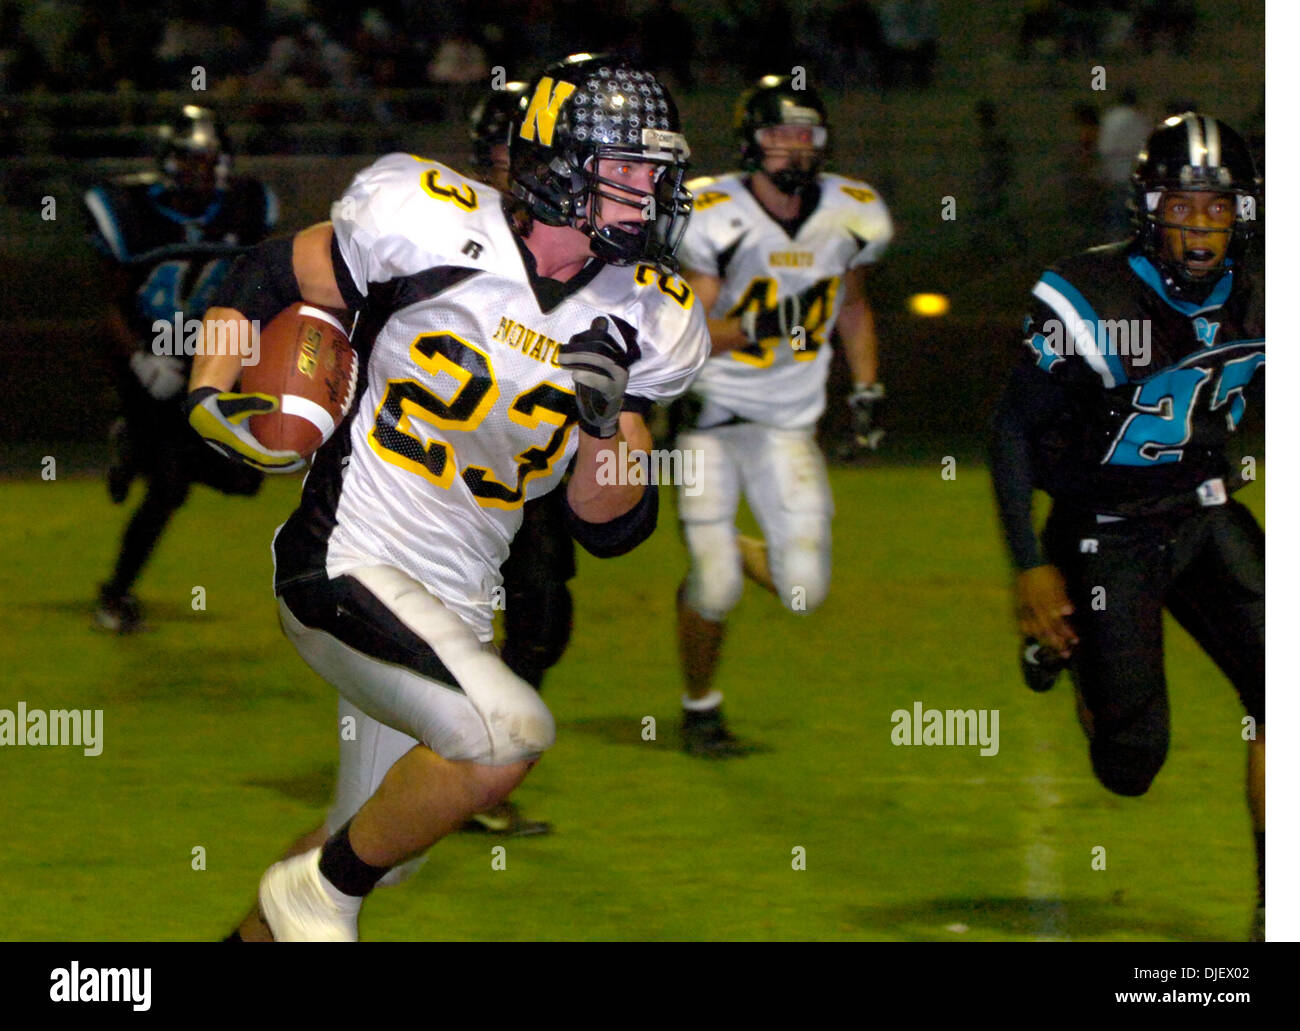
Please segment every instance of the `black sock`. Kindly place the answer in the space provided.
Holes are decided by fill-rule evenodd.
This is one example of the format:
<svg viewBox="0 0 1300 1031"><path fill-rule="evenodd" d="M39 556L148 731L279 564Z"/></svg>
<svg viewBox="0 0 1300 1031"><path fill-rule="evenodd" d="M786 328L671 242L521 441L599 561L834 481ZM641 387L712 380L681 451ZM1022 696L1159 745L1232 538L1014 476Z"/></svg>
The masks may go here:
<svg viewBox="0 0 1300 1031"><path fill-rule="evenodd" d="M231 934L222 940L223 943L228 942L244 942L237 927Z"/></svg>
<svg viewBox="0 0 1300 1031"><path fill-rule="evenodd" d="M320 869L323 876L340 891L348 895L363 897L370 892L391 867L376 867L364 862L355 852L348 837L350 821L326 841L321 851Z"/></svg>
<svg viewBox="0 0 1300 1031"><path fill-rule="evenodd" d="M1257 866L1257 881L1258 901L1260 906L1264 906L1265 894L1265 831L1255 831Z"/></svg>

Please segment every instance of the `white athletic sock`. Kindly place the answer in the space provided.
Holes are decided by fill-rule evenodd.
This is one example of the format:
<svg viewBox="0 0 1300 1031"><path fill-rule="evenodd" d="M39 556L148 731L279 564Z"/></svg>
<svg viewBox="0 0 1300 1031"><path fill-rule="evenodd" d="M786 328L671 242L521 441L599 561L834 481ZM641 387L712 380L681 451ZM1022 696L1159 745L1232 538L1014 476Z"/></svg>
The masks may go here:
<svg viewBox="0 0 1300 1031"><path fill-rule="evenodd" d="M682 703L684 710L695 712L709 711L720 706L723 700L723 693L713 688L703 698L693 699L686 695L682 695Z"/></svg>

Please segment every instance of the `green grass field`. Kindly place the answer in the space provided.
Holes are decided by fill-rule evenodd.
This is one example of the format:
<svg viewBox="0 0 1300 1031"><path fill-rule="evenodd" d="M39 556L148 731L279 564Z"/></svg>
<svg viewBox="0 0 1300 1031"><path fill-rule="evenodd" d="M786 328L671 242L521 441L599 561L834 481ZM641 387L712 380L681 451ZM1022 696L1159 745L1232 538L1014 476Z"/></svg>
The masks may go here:
<svg viewBox="0 0 1300 1031"><path fill-rule="evenodd" d="M1172 623L1168 659L1174 726L1170 760L1145 799L1112 797L1092 779L1067 684L1038 697L1019 684L1004 565L984 469L964 462L949 482L932 466L835 469L835 581L828 603L813 616L793 617L751 585L733 618L720 678L735 731L769 748L744 760L712 765L680 754L672 598L686 561L667 507L654 539L622 560L580 559L574 642L543 693L559 723L558 743L515 796L530 814L556 823L553 837L502 841L459 834L439 844L416 879L371 897L361 919L362 938L385 940L501 939L1242 940L1253 904L1253 847L1244 800L1240 705L1226 680ZM199 488L177 518L139 587L153 630L124 639L91 630L91 600L110 563L127 510L112 508L98 479L8 480L0 513L3 707L104 709L103 755L86 758L78 748L0 747L0 938L15 940L211 940L224 936L251 901L260 873L292 839L320 822L333 790L335 694L304 665L279 632L270 587L269 537L296 501L296 478L271 482L257 500L227 499ZM971 747L895 747L890 713L924 707L999 710L1000 751L993 757ZM1263 485L1242 495L1262 515ZM493 869L493 845L505 844L506 869ZM206 609L191 608L195 586L205 588ZM655 740L642 740L646 716L655 718ZM1105 848L1105 870L1093 870L1095 847ZM807 869L792 868L801 847Z"/></svg>

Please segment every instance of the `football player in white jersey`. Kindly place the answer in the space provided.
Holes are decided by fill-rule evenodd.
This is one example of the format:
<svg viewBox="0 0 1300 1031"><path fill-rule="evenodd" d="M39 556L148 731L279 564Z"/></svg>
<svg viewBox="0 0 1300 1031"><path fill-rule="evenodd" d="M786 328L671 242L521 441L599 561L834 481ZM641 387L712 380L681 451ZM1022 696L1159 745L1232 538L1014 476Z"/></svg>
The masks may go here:
<svg viewBox="0 0 1300 1031"><path fill-rule="evenodd" d="M722 694L713 687L727 614L740 599L745 574L771 592L792 612L810 612L821 604L829 587L831 498L824 462L814 438L815 423L825 408L831 332L837 328L855 385L850 398L857 439L870 447L879 441L871 412L885 394L877 379L876 334L864 287L867 268L879 258L893 235L889 213L876 191L865 183L820 171L828 140L825 109L813 89L798 89L788 76L765 76L742 99L736 115L744 171L693 182L695 212L680 251L684 275L707 310L713 356L691 390L699 406L678 445L701 452L699 490L679 493L679 510L692 566L678 594L678 642L685 683L683 741L687 753L712 759L744 755L749 749L729 733L721 711ZM738 535L734 519L742 490L762 530L763 540Z"/></svg>
<svg viewBox="0 0 1300 1031"><path fill-rule="evenodd" d="M499 653L509 668L540 691L545 672L560 660L571 637L573 606L567 583L576 573L574 544L566 526L563 490L556 489L524 505L522 523L511 544L510 555L502 567L504 634ZM486 91L470 115L470 135L473 150L472 177L508 195L510 162L508 145L511 127L522 99L526 99L527 82L510 81ZM505 836L533 836L551 833L551 823L528 818L512 800L506 800L486 812L474 814L463 830Z"/></svg>
<svg viewBox="0 0 1300 1031"><path fill-rule="evenodd" d="M671 270L691 201L682 184L687 148L672 99L654 77L622 60L583 55L561 61L534 81L511 134L511 198L436 162L396 153L359 173L326 222L252 252L209 318L270 318L294 301L361 312L353 343L365 365L358 404L313 460L298 508L274 539L275 581L284 631L309 665L340 690L340 780L325 830L301 840L261 878L256 912L236 932L243 940L355 940L362 899L379 883L395 883L412 873L431 844L506 797L554 740L554 722L535 690L507 667L491 648L493 596L526 500L554 488L571 465L566 517L575 539L598 556L621 554L643 540L655 526L654 489L599 482L596 473L619 448L650 450L644 411L683 393L708 356L704 310ZM225 358L196 361L190 400L192 425L217 447L267 470L295 468L297 456L263 448L244 427L248 413L275 407L262 396L230 393L239 369Z"/></svg>

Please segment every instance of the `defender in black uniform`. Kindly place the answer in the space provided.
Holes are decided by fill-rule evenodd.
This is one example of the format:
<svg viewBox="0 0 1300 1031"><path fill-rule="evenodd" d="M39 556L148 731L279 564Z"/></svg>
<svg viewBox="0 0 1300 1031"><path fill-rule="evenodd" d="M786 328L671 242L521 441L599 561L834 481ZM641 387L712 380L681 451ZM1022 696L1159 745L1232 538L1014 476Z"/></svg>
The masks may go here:
<svg viewBox="0 0 1300 1031"><path fill-rule="evenodd" d="M1107 789L1129 797L1144 794L1164 762L1169 746L1169 709L1163 662L1162 608L1170 611L1230 679L1256 726L1248 745L1248 795L1257 838L1259 899L1254 933L1262 938L1264 887L1264 576L1262 531L1248 510L1230 497L1253 473L1231 455L1231 442L1261 388L1264 357L1264 278L1247 253L1261 188L1253 162L1238 134L1214 118L1188 113L1165 121L1149 138L1132 176L1135 235L1130 241L1089 250L1048 269L1037 282L1024 328L1025 359L1014 371L995 418L992 465L999 510L1017 575L1015 590L1029 686L1045 691L1064 664L1071 668L1095 774ZM1055 500L1040 546L1033 532L1030 507L1033 488L1047 491Z"/></svg>
<svg viewBox="0 0 1300 1031"><path fill-rule="evenodd" d="M94 225L93 242L102 255L116 301L111 314L110 364L123 409L109 432L113 456L107 483L114 504L124 502L134 477L146 479L146 495L126 528L113 574L101 588L95 620L106 629L125 634L141 628L140 608L131 588L174 512L184 503L192 483L202 483L228 494L253 495L263 479L258 471L228 461L205 445L189 425L183 407L191 358L184 355L184 333L176 340L177 318L200 320L238 252L264 238L278 219L278 204L271 190L258 182L230 176L231 153L223 130L211 111L188 104L164 131L159 171L123 176L89 190L84 199Z"/></svg>

